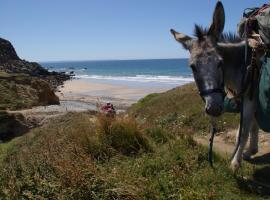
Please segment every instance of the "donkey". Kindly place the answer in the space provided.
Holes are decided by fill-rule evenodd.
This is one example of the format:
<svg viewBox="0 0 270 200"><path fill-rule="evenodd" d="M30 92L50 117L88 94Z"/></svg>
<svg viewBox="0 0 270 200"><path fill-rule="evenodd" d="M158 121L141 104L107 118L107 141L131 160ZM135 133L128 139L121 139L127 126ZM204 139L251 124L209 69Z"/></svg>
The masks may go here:
<svg viewBox="0 0 270 200"><path fill-rule="evenodd" d="M242 70L245 66L245 52L246 42L235 35L222 33L224 28L225 20L225 12L222 3L218 1L214 11L212 24L209 29L204 29L197 25L195 25L195 38L179 33L172 29L171 32L176 40L182 44L184 48L190 52L189 64L192 70L195 81L200 94L205 103L205 112L214 120L224 112L224 105L223 107L225 91L230 91L236 96L241 96L241 90ZM231 167L234 172L240 167L242 158L247 159L258 152L258 130L259 128L255 118L255 114L256 104L255 100L251 100L247 95L243 95L243 124L240 141L233 158L231 162ZM244 148L250 135L250 145L244 153ZM239 129L236 137L238 139Z"/></svg>

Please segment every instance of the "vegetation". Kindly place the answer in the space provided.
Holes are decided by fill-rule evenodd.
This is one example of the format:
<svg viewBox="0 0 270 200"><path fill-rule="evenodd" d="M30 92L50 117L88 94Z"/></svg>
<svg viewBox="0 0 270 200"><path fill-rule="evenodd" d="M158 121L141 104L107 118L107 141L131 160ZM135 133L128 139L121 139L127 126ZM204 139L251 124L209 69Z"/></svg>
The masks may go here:
<svg viewBox="0 0 270 200"><path fill-rule="evenodd" d="M201 127L206 131L208 127L207 119L199 119L199 123L193 126L198 118L205 118L201 111L200 102L193 85L187 85L182 88L178 88L163 94L157 94L149 96L131 107L129 111L130 115L136 116L137 121L133 117L121 116L111 118L101 115L96 115L92 113L70 113L59 117L19 138L1 146L0 173L0 196L4 199L123 199L131 200L152 199L244 199L263 199L269 195L269 189L255 184L254 179L268 184L270 178L266 176L267 166L253 167L245 163L238 176L233 175L229 168L227 159L215 154L215 169L210 168L207 161L207 149L192 140L191 132L200 133ZM231 115L225 117L226 122L237 118ZM233 128L237 123L228 124L225 126Z"/></svg>
<svg viewBox="0 0 270 200"><path fill-rule="evenodd" d="M203 107L203 103L197 91L195 84L189 84L182 87L178 87L161 94L151 94L142 99L136 104L129 108L129 113L135 117L141 122L145 124L149 124L163 128L169 130L175 134L180 134L193 133L204 134L209 132L209 120L205 113ZM234 129L238 126L239 116L235 114L226 113L220 120L219 128L223 130Z"/></svg>
<svg viewBox="0 0 270 200"><path fill-rule="evenodd" d="M0 71L0 110L10 109L13 110L15 109L30 108L33 106L41 105L54 104L59 104L59 100L50 87L48 83L42 80L37 78L31 77L29 75L25 74L8 73Z"/></svg>

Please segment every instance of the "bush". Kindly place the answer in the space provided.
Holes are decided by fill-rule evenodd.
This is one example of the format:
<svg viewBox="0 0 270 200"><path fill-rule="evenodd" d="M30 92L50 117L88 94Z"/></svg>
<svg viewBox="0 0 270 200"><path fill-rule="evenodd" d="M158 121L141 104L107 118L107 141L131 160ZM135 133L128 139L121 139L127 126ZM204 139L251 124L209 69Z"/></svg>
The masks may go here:
<svg viewBox="0 0 270 200"><path fill-rule="evenodd" d="M139 153L140 152L147 152L151 151L151 148L149 144L148 140L139 129L134 119L127 119L119 118L115 119L107 117L103 115L99 117L99 129L98 129L103 139L103 142L110 146L121 153L128 156L131 155L135 155Z"/></svg>

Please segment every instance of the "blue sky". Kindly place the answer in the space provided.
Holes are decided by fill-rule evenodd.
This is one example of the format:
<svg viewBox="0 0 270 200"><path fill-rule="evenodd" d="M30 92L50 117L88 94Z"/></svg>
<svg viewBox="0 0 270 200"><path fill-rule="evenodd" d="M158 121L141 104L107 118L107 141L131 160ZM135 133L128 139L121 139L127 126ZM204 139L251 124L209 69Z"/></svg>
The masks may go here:
<svg viewBox="0 0 270 200"><path fill-rule="evenodd" d="M192 34L194 24L196 23L206 26L210 23L216 0L102 0L1 0L0 5L0 36L11 41L15 47L19 56L22 58L33 61L83 60L124 59L170 58L188 57L188 52L184 51L174 40L169 33L169 29L173 28L183 33ZM225 8L226 18L226 25L225 30L235 31L237 23L241 16L243 9L247 7L259 6L267 2L260 0L224 0L223 3Z"/></svg>

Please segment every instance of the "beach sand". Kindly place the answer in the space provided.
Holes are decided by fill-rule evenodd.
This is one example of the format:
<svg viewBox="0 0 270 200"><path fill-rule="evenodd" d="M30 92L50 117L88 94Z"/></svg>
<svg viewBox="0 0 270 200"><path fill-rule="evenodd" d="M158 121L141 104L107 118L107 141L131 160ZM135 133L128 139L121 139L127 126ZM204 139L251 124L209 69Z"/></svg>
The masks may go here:
<svg viewBox="0 0 270 200"><path fill-rule="evenodd" d="M66 102L68 101L85 103L90 104L94 106L97 104L102 104L106 102L110 102L114 104L117 109L124 110L129 106L145 96L151 93L156 93L163 92L167 90L167 88L159 87L151 87L129 86L128 84L124 84L97 82L92 81L88 80L77 79L73 79L65 82L63 86L59 88L57 94L59 97L61 102Z"/></svg>
<svg viewBox="0 0 270 200"><path fill-rule="evenodd" d="M60 100L60 105L40 106L34 107L30 109L21 110L13 111L8 111L11 113L19 113L23 114L28 121L36 121L40 124L44 123L49 119L53 117L59 116L71 111L73 112L77 112L93 110L98 110L100 105L109 102L113 104L116 109L117 113L125 111L130 105L137 102L141 98L151 93L157 93L164 92L171 88L166 87L162 87L158 85L149 84L149 88L147 83L142 86L142 85L134 83L112 82L90 80L80 79L74 79L66 81L63 85L59 87L56 93Z"/></svg>

